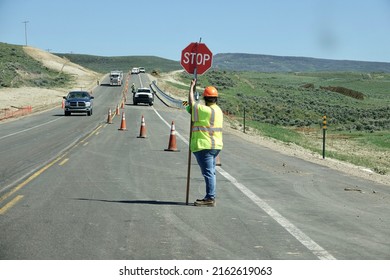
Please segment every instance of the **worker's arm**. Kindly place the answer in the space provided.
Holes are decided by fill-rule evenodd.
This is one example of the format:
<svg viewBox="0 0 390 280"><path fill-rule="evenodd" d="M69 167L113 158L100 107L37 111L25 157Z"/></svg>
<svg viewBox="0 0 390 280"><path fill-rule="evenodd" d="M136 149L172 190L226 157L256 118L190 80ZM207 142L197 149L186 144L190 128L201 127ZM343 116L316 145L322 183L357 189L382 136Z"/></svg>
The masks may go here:
<svg viewBox="0 0 390 280"><path fill-rule="evenodd" d="M194 90L196 83L196 79L193 79L191 82L189 93L188 100L189 106L190 104L191 108L194 103Z"/></svg>

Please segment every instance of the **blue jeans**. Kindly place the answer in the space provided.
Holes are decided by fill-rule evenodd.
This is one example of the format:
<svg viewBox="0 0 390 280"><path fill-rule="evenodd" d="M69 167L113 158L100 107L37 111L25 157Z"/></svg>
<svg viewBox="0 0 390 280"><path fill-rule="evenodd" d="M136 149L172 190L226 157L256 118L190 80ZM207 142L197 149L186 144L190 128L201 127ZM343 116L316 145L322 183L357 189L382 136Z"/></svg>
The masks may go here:
<svg viewBox="0 0 390 280"><path fill-rule="evenodd" d="M204 177L206 185L206 194L205 199L215 199L216 195L216 158L220 151L220 150L213 149L209 149L207 150L203 150L196 152L194 152L194 154L200 167L202 174Z"/></svg>

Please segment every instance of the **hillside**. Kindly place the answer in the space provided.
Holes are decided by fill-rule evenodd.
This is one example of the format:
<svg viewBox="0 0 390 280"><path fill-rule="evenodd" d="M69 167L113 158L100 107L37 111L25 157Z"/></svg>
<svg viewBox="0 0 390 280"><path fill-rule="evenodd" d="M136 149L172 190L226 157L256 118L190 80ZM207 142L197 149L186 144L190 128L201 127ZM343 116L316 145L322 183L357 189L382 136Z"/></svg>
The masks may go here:
<svg viewBox="0 0 390 280"><path fill-rule="evenodd" d="M36 48L0 43L0 119L16 116L17 112L27 107L34 112L61 105L62 98L69 90L82 88L87 89L91 89L96 84L96 80L100 78L101 74L96 73L50 53Z"/></svg>
<svg viewBox="0 0 390 280"><path fill-rule="evenodd" d="M305 57L275 56L254 54L232 53L223 53L214 55L213 60L213 68L221 70L244 71L269 72L383 72L390 73L390 63L378 62L351 61L349 60L339 60L321 59Z"/></svg>
<svg viewBox="0 0 390 280"><path fill-rule="evenodd" d="M176 61L166 59L154 56L125 56L107 57L90 55L78 54L67 54L57 53L56 55L60 57L66 58L75 63L83 66L94 71L101 73L107 73L113 70L120 70L125 72L129 71L132 67L145 67L146 71L150 73L150 72L154 71L163 72L168 72L176 70L181 69L180 63Z"/></svg>
<svg viewBox="0 0 390 280"><path fill-rule="evenodd" d="M96 80L98 74L83 67L75 64L66 59L62 58L50 53L33 47L8 44L4 43L0 43L0 88L16 88L26 86L30 87L49 88L61 88L74 86L79 87L77 84L80 80L86 78L86 83L89 84L92 78ZM77 76L77 81L73 78Z"/></svg>
<svg viewBox="0 0 390 280"><path fill-rule="evenodd" d="M390 73L390 63L378 62L367 62L361 61L339 60L321 59L304 57L277 56L254 54L232 53L222 53L214 55L212 69L218 70L241 71L268 72L363 72L367 73L374 72L381 72ZM153 71L164 72L168 72L182 69L180 62L153 56L124 56L108 57L78 54L65 54L57 53L58 56L68 59L73 62L100 73L107 73L112 70L116 69L118 70L127 71L133 67L144 66L149 73Z"/></svg>
<svg viewBox="0 0 390 280"><path fill-rule="evenodd" d="M46 67L26 53L22 46L0 43L0 88L5 87L19 87L23 86L42 87L46 87L48 88L58 86L63 86L70 82L71 78L70 76L63 72L54 71Z"/></svg>

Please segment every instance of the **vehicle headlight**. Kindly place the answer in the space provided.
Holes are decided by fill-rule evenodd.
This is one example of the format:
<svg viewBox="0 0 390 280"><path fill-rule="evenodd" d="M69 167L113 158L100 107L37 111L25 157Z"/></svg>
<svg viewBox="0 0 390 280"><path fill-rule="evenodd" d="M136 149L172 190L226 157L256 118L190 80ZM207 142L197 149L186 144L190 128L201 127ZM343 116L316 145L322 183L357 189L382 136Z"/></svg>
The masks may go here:
<svg viewBox="0 0 390 280"><path fill-rule="evenodd" d="M89 107L91 106L91 102L85 102L85 104L88 108Z"/></svg>
<svg viewBox="0 0 390 280"><path fill-rule="evenodd" d="M65 101L65 106L69 106L70 104L70 102L69 101Z"/></svg>

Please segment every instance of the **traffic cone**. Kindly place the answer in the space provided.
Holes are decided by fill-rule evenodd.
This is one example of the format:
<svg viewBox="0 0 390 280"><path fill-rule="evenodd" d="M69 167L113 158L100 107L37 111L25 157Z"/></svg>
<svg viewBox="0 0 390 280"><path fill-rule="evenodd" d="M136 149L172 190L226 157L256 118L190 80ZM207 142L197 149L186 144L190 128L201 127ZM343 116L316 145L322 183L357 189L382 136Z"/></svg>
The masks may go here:
<svg viewBox="0 0 390 280"><path fill-rule="evenodd" d="M119 129L120 130L127 130L126 125L125 114L126 113L122 112L122 118L121 125Z"/></svg>
<svg viewBox="0 0 390 280"><path fill-rule="evenodd" d="M63 98L62 103L62 104L61 108L64 109L65 105L65 100Z"/></svg>
<svg viewBox="0 0 390 280"><path fill-rule="evenodd" d="M172 121L170 134L169 145L167 149L164 149L164 151L171 151L178 152L181 150L177 150L176 143L176 135L174 121Z"/></svg>
<svg viewBox="0 0 390 280"><path fill-rule="evenodd" d="M120 114L119 105L117 105L116 110L116 115L119 115Z"/></svg>
<svg viewBox="0 0 390 280"><path fill-rule="evenodd" d="M146 129L145 122L143 114L141 120L140 135L136 138L146 138Z"/></svg>
<svg viewBox="0 0 390 280"><path fill-rule="evenodd" d="M111 110L109 107L108 113L107 122L108 124L112 124L112 115Z"/></svg>

